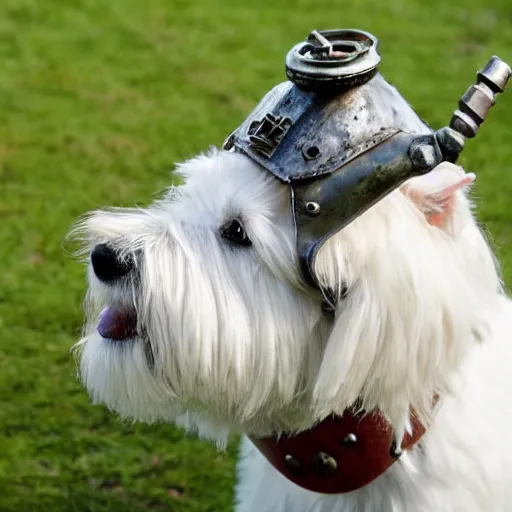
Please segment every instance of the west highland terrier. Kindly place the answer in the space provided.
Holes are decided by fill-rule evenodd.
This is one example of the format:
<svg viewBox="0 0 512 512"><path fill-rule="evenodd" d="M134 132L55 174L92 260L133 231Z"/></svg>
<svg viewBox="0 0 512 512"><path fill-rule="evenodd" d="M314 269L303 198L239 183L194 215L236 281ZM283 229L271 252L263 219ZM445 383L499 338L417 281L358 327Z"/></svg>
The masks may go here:
<svg viewBox="0 0 512 512"><path fill-rule="evenodd" d="M474 217L466 191L476 177L454 164L467 139L473 137L510 76L510 67L494 56L462 99L449 127L433 132L377 70L380 59L376 38L362 31L316 31L289 52L286 62L288 81L273 89L220 149L192 159L177 168L183 182L146 209L104 209L87 216L77 230L90 257L84 338L79 343L81 379L95 403L103 403L123 417L146 422L172 421L224 446L230 432L242 434L235 509L239 512L499 512L512 511L512 306L503 289L496 259Z"/></svg>

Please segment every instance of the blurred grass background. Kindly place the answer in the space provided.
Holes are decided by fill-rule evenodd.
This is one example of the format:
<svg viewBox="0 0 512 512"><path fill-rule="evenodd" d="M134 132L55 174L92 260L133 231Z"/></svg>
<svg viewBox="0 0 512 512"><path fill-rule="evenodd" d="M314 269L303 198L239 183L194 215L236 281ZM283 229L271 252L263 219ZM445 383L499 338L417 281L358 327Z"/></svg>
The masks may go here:
<svg viewBox="0 0 512 512"><path fill-rule="evenodd" d="M210 445L187 437L171 426L132 425L121 422L102 407L93 407L76 379L76 367L69 351L81 332L81 300L85 289L84 270L63 252L63 238L73 222L84 212L99 206L145 204L170 183L173 164L221 142L228 133L239 124L268 89L284 79L284 54L314 28L359 27L380 37L383 60L381 71L434 128L447 124L459 98L492 53L512 61L512 3L508 0L430 0L360 0L356 2L324 0L261 0L254 2L227 0L4 0L0 1L0 309L0 511L86 512L161 510L180 511L222 511L231 509L236 445L221 455ZM512 192L512 91L501 97L477 139L469 143L461 163L479 176L474 191L479 219L488 227L503 263L506 283L512 280L511 196Z"/></svg>

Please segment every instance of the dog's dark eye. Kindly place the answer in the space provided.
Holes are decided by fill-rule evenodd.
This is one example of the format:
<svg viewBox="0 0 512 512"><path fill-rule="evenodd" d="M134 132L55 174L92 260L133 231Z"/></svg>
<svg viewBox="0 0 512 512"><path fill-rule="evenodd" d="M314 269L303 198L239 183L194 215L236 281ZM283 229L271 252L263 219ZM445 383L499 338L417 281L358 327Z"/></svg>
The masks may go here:
<svg viewBox="0 0 512 512"><path fill-rule="evenodd" d="M242 246L251 246L252 244L245 231L243 224L237 219L233 219L225 224L220 229L220 233L223 238L228 241L234 244Z"/></svg>

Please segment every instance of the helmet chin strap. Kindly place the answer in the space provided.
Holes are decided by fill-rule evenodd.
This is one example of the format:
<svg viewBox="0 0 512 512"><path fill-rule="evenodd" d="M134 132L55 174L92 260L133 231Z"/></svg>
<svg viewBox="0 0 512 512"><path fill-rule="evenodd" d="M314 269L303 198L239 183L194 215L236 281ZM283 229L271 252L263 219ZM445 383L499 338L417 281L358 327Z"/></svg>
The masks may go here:
<svg viewBox="0 0 512 512"><path fill-rule="evenodd" d="M335 313L338 303L344 300L347 296L349 291L347 285L344 283L339 294L338 294L331 288L322 288L321 290L324 300L322 303L322 311L326 317L334 318Z"/></svg>

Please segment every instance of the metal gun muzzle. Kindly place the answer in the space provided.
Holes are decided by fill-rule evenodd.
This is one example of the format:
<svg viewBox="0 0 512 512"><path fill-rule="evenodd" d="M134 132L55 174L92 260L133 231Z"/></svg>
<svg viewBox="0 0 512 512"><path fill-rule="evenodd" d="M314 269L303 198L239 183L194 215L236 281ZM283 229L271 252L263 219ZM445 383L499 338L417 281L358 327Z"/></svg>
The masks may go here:
<svg viewBox="0 0 512 512"><path fill-rule="evenodd" d="M459 101L459 109L454 112L449 126L441 129L436 132L437 139L445 160L455 162L463 149L467 139L475 137L481 125L496 102L496 96L504 91L512 74L512 70L509 65L496 56L493 56L482 70L477 73L477 82L469 88Z"/></svg>

